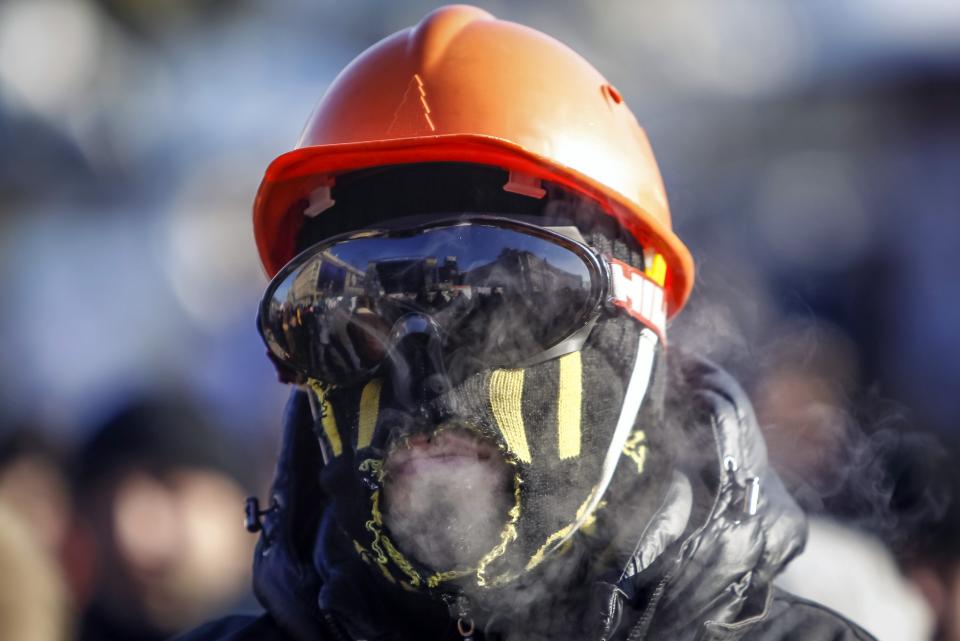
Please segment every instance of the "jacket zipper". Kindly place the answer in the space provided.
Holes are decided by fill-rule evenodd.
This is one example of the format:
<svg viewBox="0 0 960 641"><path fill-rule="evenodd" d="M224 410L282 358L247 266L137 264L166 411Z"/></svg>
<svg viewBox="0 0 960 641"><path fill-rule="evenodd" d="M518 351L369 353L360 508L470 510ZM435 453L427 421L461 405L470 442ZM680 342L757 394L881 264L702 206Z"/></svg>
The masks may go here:
<svg viewBox="0 0 960 641"><path fill-rule="evenodd" d="M666 586L670 579L670 574L663 577L656 587L647 606L638 622L633 627L630 631L627 637L627 641L643 641L648 633L657 606L662 597L665 592Z"/></svg>

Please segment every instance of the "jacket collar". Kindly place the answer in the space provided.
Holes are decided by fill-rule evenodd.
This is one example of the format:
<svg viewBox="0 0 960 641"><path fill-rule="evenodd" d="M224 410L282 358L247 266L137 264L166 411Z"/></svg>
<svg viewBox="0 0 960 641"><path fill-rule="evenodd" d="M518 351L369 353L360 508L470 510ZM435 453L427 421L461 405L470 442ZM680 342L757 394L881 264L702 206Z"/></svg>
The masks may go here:
<svg viewBox="0 0 960 641"><path fill-rule="evenodd" d="M748 398L734 379L707 360L675 355L671 364L675 377L668 429L682 436L681 457L665 504L643 532L616 588L624 603L619 604L640 613L630 638L642 639L653 629L669 638L683 638L703 627L721 638L738 638L754 623L762 619L771 597L773 577L802 550L806 535L805 516L768 463L765 444ZM611 611L609 620L624 618Z"/></svg>

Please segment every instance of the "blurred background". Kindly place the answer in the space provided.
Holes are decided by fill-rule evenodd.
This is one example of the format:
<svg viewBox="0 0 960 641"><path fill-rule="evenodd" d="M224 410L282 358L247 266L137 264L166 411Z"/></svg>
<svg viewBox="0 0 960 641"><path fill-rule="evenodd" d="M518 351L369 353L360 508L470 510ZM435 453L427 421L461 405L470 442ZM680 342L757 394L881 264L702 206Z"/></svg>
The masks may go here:
<svg viewBox="0 0 960 641"><path fill-rule="evenodd" d="M292 146L313 106L338 71L366 46L422 17L439 3L307 0L2 0L0 9L0 450L0 583L0 622L0 639L158 639L220 613L254 608L246 586L252 539L240 526L243 495L266 492L287 390L277 382L254 328L255 306L266 282L256 258L250 220L252 198L267 163ZM552 34L584 55L620 90L652 140L664 175L677 229L698 259L698 286L689 307L670 330L675 345L708 355L736 373L753 397L769 441L770 456L794 495L814 516L809 550L786 574L785 585L849 613L882 639L960 639L960 510L951 498L960 474L954 464L960 407L960 3L950 0L746 1L563 0L551 2L481 2L491 12Z"/></svg>

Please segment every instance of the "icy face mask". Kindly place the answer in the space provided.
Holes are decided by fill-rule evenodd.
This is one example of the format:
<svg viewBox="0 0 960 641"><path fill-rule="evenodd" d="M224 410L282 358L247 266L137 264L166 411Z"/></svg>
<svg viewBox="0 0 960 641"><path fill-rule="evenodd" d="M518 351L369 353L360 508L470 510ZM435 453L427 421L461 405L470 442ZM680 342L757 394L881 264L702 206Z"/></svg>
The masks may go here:
<svg viewBox="0 0 960 641"><path fill-rule="evenodd" d="M417 331L400 340L386 375L349 388L326 389L314 382L310 386L318 432L327 462L320 476L339 523L352 541L355 552L387 581L413 589L448 591L461 587L488 588L506 584L537 566L594 516L618 464L642 476L650 452L642 408L653 403L648 392L660 348L657 335L625 314L614 314L599 321L581 350L526 368L484 370L433 397L423 384L432 377L430 339Z"/></svg>

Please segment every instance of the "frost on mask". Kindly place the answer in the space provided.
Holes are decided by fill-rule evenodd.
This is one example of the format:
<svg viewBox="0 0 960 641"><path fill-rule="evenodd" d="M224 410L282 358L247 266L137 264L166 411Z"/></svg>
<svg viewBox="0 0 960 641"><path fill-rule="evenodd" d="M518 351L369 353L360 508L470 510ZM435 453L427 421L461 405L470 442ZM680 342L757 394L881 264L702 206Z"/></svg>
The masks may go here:
<svg viewBox="0 0 960 641"><path fill-rule="evenodd" d="M372 378L354 386L331 388L311 383L315 426L326 460L319 479L329 503L317 547L336 551L322 554L320 574L339 584L340 602L364 600L373 619L379 605L369 589L357 591L353 563L365 565L382 589L382 600L405 604L405 596L466 594L478 610L506 614L546 608L543 619L566 625L564 617L586 621L578 614L588 606L579 587L586 589L598 579L615 584L643 526L657 508L666 490L668 455L662 415L666 365L658 335L619 309L605 311L579 351L524 368L482 369L484 350L493 354L493 342L522 331L503 316L502 326L485 326L472 354L445 354L439 364L429 342L394 349L406 358L388 358ZM589 209L581 222L572 212L550 224L599 228L584 238L596 251L635 266L645 261L630 239L624 241L611 217L608 229L600 230L595 210ZM337 607L332 596L321 595L321 607ZM361 639L376 635L374 630L356 630ZM336 546L322 537L337 537ZM627 551L611 550L617 542Z"/></svg>
<svg viewBox="0 0 960 641"><path fill-rule="evenodd" d="M590 529L603 506L614 472L656 492L657 478L643 483L656 452L661 395L652 382L660 376L662 347L653 333L624 315L610 315L599 322L581 351L523 369L496 369L475 373L437 396L412 405L403 380L387 375L348 389L328 389L312 384L317 428L327 461L320 478L340 526L350 538L354 552L386 582L415 591L484 593L510 584L542 565L558 566L574 534Z"/></svg>

